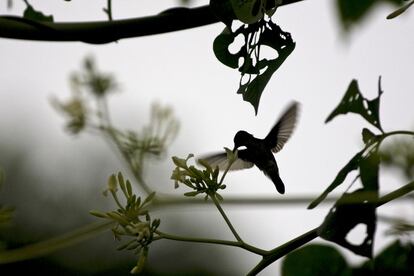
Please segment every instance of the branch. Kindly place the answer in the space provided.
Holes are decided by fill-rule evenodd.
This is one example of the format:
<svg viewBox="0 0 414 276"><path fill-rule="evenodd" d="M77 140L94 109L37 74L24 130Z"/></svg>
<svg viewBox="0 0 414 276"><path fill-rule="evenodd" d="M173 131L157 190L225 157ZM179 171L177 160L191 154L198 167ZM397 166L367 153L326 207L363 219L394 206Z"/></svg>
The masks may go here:
<svg viewBox="0 0 414 276"><path fill-rule="evenodd" d="M288 253L300 247L318 237L318 227L317 227L278 247L270 251L269 255L264 256L262 260L247 274L250 275L256 275L268 266L280 258L284 256ZM377 201L376 206L377 208L391 201L404 196L414 191L414 181L413 181L392 192L387 194L383 196Z"/></svg>
<svg viewBox="0 0 414 276"><path fill-rule="evenodd" d="M156 15L130 19L106 21L86 22L62 23L43 22L30 20L25 18L13 16L0 16L0 37L29 40L52 41L78 41L95 44L100 44L112 42L122 39L159 34L198 27L219 22L219 18L215 16L208 5L194 8L175 8L164 11ZM304 0L284 0L281 5L286 5Z"/></svg>

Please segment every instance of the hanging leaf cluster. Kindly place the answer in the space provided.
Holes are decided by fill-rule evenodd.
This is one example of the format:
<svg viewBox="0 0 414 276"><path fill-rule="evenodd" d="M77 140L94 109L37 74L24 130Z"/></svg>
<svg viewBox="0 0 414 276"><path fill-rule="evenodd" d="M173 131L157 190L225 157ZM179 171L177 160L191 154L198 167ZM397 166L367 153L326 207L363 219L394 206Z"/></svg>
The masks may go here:
<svg viewBox="0 0 414 276"><path fill-rule="evenodd" d="M211 1L210 5L226 26L222 33L218 35L213 44L213 50L218 60L230 68L237 69L241 74L239 86L237 93L243 95L243 100L249 102L254 108L257 115L261 96L269 80L295 48L295 43L292 39L290 33L283 31L277 24L272 21L270 17L275 12L277 5L276 1L257 0L255 1L241 1L233 0L220 3L217 1ZM264 46L269 47L275 54L275 58L268 59L261 57L261 48ZM234 54L229 49L233 44L238 36L243 36L243 43ZM235 30L232 29L232 16L245 23Z"/></svg>

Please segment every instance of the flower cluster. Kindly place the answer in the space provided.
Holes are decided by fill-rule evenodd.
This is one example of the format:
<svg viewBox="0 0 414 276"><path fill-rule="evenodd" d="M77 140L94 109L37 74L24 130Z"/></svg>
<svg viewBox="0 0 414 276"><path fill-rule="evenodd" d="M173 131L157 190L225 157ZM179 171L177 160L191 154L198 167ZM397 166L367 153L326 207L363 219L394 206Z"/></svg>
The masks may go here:
<svg viewBox="0 0 414 276"><path fill-rule="evenodd" d="M171 157L176 167L172 173L171 178L175 183L175 188L178 188L180 183L183 184L194 191L184 193L185 196L193 197L199 194L205 194L205 200L209 196L214 195L221 199L222 199L221 195L216 192L220 189L222 190L227 187L223 183L224 177L228 169L237 158L237 154L226 148L227 156L229 163L227 170L223 173L219 181L219 167L212 168L206 161L199 159L198 161L205 169L199 169L192 165L187 164L188 160L194 156L193 154L189 154L186 159L175 157Z"/></svg>
<svg viewBox="0 0 414 276"><path fill-rule="evenodd" d="M117 210L104 213L97 211L91 211L91 214L98 217L113 220L116 224L112 229L114 236L117 240L121 240L122 237L126 237L130 238L127 242L118 247L118 250L133 250L134 254L139 256L137 264L131 271L131 273L138 273L142 271L148 254L149 245L154 239L154 234L160 223L159 219L152 220L148 212L148 208L156 193L152 193L143 201L132 192L132 186L129 180L124 181L123 175L119 172L117 176L113 175L109 177L107 190L105 190L104 195L111 194L118 206ZM122 205L117 197L118 188L120 188L126 199L126 204Z"/></svg>

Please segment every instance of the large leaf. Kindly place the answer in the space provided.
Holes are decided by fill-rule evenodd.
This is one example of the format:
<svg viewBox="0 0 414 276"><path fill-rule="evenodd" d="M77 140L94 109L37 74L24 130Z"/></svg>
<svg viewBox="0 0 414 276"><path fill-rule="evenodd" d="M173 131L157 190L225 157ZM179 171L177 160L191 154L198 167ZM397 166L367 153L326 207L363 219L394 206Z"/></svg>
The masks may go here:
<svg viewBox="0 0 414 276"><path fill-rule="evenodd" d="M230 27L226 27L220 35L214 40L213 49L217 59L227 66L234 68L238 68L241 73L240 85L237 93L242 94L244 100L252 104L257 114L261 96L267 84L274 73L283 63L295 48L295 44L292 39L289 33L282 31L280 27L271 21L262 20L257 23L248 25L243 25L233 32ZM267 46L276 53L276 58L272 59L260 58L259 54L261 46ZM236 53L230 53L229 48L239 34L244 37L244 44L240 46ZM239 65L239 60L243 60L243 64Z"/></svg>
<svg viewBox="0 0 414 276"><path fill-rule="evenodd" d="M378 97L372 100L368 100L362 96L356 80L352 80L343 98L339 104L328 117L325 122L326 123L330 121L337 116L341 114L353 113L358 114L371 124L378 128L382 132L382 128L380 122L379 109L380 101L380 97L383 92L381 89L380 80L379 78L378 91Z"/></svg>
<svg viewBox="0 0 414 276"><path fill-rule="evenodd" d="M303 247L290 253L283 259L281 271L282 271L282 276L310 276L327 275L346 276L350 275L351 270L345 259L338 250L331 246L315 244L311 244Z"/></svg>
<svg viewBox="0 0 414 276"><path fill-rule="evenodd" d="M318 233L321 238L333 242L346 248L359 255L367 257L372 257L373 240L376 228L376 206L375 202L371 201L370 197L366 197L367 193L363 188L352 193L344 193L331 209L322 224L319 228ZM361 244L357 245L350 243L346 238L349 232L359 224L366 224L366 234L365 238Z"/></svg>
<svg viewBox="0 0 414 276"><path fill-rule="evenodd" d="M362 150L355 155L338 173L337 175L333 181L323 193L308 206L308 209L312 209L316 207L319 203L325 199L328 194L341 184L342 184L345 179L350 172L355 170L358 169L360 160L361 159L364 152L364 150Z"/></svg>

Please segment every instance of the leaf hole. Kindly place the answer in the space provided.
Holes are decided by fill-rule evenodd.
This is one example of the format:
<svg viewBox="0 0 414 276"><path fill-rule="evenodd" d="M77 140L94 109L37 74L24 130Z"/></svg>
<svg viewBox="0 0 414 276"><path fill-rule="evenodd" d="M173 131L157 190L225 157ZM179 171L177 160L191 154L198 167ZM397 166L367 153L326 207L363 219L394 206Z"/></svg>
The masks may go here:
<svg viewBox="0 0 414 276"><path fill-rule="evenodd" d="M240 50L245 44L244 34L240 34L236 36L233 42L229 45L228 49L231 54L237 54Z"/></svg>
<svg viewBox="0 0 414 276"><path fill-rule="evenodd" d="M352 230L350 230L346 236L346 239L348 243L352 244L357 246L363 244L364 241L366 237L367 229L367 225L362 223L358 223Z"/></svg>
<svg viewBox="0 0 414 276"><path fill-rule="evenodd" d="M269 60L273 60L278 58L279 56L278 52L274 49L271 47L265 45L261 45L260 48L260 60L266 59Z"/></svg>

